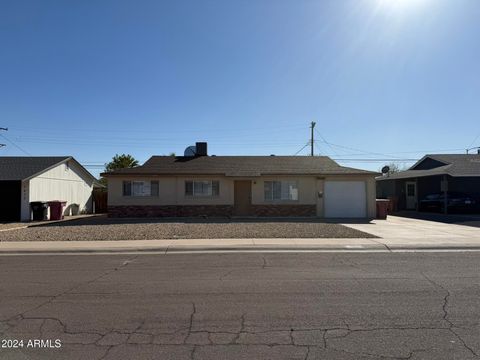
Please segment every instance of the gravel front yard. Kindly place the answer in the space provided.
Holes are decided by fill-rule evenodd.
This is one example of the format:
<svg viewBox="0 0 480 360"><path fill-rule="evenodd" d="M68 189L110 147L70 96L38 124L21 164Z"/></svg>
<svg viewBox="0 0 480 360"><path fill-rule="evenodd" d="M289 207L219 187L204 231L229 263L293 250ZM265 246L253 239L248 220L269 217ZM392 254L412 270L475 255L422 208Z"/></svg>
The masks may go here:
<svg viewBox="0 0 480 360"><path fill-rule="evenodd" d="M319 220L226 220L178 220L150 219L112 219L101 217L96 217L31 227L22 229L0 232L0 241L43 241L108 240L142 240L165 239L193 239L216 238L375 238L375 236L339 224L323 222Z"/></svg>

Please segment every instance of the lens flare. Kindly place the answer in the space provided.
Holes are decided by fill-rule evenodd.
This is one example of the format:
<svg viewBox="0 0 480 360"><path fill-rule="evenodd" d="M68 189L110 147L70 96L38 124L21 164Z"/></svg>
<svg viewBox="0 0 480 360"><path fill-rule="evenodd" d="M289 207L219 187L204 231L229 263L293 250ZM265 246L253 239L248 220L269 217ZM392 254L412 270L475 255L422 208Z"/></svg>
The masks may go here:
<svg viewBox="0 0 480 360"><path fill-rule="evenodd" d="M431 0L378 0L379 6L386 8L392 9L396 9L400 10L405 9L416 7L420 7L426 5Z"/></svg>

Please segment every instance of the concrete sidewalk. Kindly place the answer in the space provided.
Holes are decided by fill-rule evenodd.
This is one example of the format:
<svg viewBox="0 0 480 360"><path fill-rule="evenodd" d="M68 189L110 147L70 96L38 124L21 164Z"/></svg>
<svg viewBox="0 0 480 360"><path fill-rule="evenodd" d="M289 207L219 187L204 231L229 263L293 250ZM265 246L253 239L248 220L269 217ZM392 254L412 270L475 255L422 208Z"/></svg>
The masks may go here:
<svg viewBox="0 0 480 360"><path fill-rule="evenodd" d="M448 224L430 221L390 216L385 220L374 220L368 223L346 223L345 225L380 237L372 239L362 238L295 238L215 239L183 239L147 240L89 241L30 241L0 242L0 254L19 253L87 253L158 252L162 253L188 251L291 251L314 250L337 251L391 251L414 250L480 250L480 228L471 226Z"/></svg>

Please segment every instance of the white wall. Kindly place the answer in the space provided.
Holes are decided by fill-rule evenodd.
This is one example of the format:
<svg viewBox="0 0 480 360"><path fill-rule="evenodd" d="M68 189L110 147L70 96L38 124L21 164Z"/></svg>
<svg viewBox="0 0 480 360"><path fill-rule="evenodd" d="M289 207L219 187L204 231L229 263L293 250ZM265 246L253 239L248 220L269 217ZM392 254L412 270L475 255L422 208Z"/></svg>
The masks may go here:
<svg viewBox="0 0 480 360"><path fill-rule="evenodd" d="M45 201L58 200L67 201L67 205L64 210L64 215L70 215L71 204L79 204L79 211L92 212L92 200L93 180L76 163L69 161L67 167L67 163L63 163L25 182L28 188L28 203L35 201ZM30 220L30 213L29 206L26 210L22 205L22 220ZM22 191L22 200L24 195ZM24 200L21 204L24 205Z"/></svg>

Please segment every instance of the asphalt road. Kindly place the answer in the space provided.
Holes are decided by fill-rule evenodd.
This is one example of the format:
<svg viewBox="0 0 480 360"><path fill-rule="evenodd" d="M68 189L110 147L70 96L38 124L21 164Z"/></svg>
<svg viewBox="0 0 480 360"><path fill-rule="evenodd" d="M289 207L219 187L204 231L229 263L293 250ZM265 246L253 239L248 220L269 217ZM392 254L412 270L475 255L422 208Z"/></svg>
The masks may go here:
<svg viewBox="0 0 480 360"><path fill-rule="evenodd" d="M480 253L476 252L458 253L308 253L192 254L152 255L0 256L0 339L24 340L23 348L11 349L12 342L3 341L0 348L0 359L333 359L478 359L480 351ZM62 346L58 348L42 348L51 340L54 347L58 338ZM35 348L28 340L45 340Z"/></svg>

